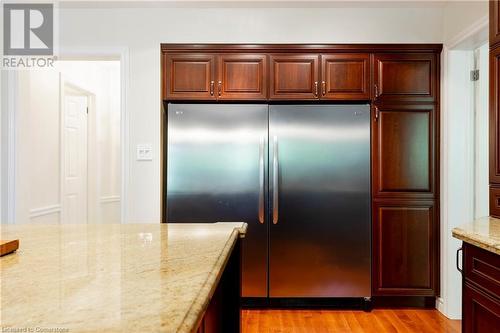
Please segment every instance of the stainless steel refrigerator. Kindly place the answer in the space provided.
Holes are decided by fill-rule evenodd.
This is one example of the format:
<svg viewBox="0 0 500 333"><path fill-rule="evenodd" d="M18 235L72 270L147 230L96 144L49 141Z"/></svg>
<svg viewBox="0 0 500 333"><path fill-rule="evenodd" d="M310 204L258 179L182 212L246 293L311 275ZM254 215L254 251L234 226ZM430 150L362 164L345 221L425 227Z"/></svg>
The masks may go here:
<svg viewBox="0 0 500 333"><path fill-rule="evenodd" d="M168 124L166 217L168 222L179 223L188 222L243 221L248 223L248 232L243 245L243 297L293 298L366 297L371 296L370 279L371 274L370 189L370 110L368 105L277 105L243 104L168 104Z"/></svg>

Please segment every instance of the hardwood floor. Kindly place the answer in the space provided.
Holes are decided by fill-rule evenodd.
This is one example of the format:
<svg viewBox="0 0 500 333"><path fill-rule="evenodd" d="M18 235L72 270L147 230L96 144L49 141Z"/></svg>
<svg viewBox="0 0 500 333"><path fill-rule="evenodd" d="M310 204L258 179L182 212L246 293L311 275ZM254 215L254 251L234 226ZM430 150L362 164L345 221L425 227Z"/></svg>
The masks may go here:
<svg viewBox="0 0 500 333"><path fill-rule="evenodd" d="M397 333L401 332L438 333L460 333L460 321L448 319L436 310L426 309L376 309L371 312L338 310L242 310L242 333L324 333L333 332L337 333L358 332L378 333L389 332Z"/></svg>

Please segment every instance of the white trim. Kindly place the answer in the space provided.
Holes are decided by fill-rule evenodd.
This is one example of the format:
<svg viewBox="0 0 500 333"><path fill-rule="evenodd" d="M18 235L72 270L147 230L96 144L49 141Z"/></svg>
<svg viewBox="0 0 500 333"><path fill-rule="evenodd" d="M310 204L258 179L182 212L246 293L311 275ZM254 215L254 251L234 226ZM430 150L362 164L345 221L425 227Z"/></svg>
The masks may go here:
<svg viewBox="0 0 500 333"><path fill-rule="evenodd" d="M450 303L450 293L456 293L448 287L451 281L455 281L456 269L454 263L455 251L454 247L456 242L451 237L451 229L458 221L450 221L453 212L456 216L456 204L451 203L450 180L450 170L453 166L450 162L451 127L454 117L453 110L450 109L454 96L450 96L450 72L449 63L452 56L451 51L459 50L470 52L488 40L488 16L484 16L450 40L444 43L442 55L441 90L441 159L440 172L441 176L440 193L440 241L441 297L436 297L436 308L447 317L453 319L459 319L460 313L452 309L455 305ZM466 201L470 201L470 205L460 206L460 216L472 216L474 201L472 194L473 190L474 179L472 174L474 161L472 154L474 148L472 137L472 126L468 132L463 134L466 141L463 153L467 157L462 161L464 169L460 171L465 173L463 180L463 193L470 196ZM464 88L469 96L460 96L467 101L467 107L473 108L472 102L473 86L471 83L468 87ZM469 68L463 68L463 75L467 75Z"/></svg>
<svg viewBox="0 0 500 333"><path fill-rule="evenodd" d="M107 204L111 203L120 202L120 196L118 195L112 195L110 196L102 196L100 199L101 204Z"/></svg>
<svg viewBox="0 0 500 333"><path fill-rule="evenodd" d="M29 217L30 219L39 217L47 215L53 215L51 214L61 213L62 209L60 204L53 204L55 205L50 205L33 209L29 210Z"/></svg>
<svg viewBox="0 0 500 333"><path fill-rule="evenodd" d="M7 85L8 93L8 108L7 112L8 116L8 127L7 134L8 138L7 157L7 193L6 198L7 208L7 223L12 224L16 223L16 168L17 162L16 145L17 109L19 104L18 75L16 71L8 71L7 77L8 79Z"/></svg>
<svg viewBox="0 0 500 333"><path fill-rule="evenodd" d="M485 41L481 35L485 33L486 38L488 37L489 21L489 15L485 15L472 24L470 26L459 33L454 37L444 43L449 49L460 49L460 44L470 40L474 40L477 36L481 37L477 41L476 45L468 45L464 48L469 50L477 47L484 43Z"/></svg>
<svg viewBox="0 0 500 333"><path fill-rule="evenodd" d="M120 61L120 86L121 94L120 105L121 115L120 119L121 123L120 130L121 166L121 192L120 196L122 200L120 219L122 223L128 223L128 213L127 206L129 186L128 182L130 169L129 148L129 131L130 133L128 110L129 70L129 47L91 47L65 48L60 48L59 60L93 59L97 60L115 58Z"/></svg>

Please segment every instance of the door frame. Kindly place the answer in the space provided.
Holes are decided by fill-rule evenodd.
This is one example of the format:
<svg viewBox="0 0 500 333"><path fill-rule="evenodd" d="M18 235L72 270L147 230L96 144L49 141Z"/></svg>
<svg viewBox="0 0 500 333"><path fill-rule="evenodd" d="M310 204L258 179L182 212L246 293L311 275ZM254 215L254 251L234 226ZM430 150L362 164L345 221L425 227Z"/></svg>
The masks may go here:
<svg viewBox="0 0 500 333"><path fill-rule="evenodd" d="M83 61L100 60L116 60L120 61L120 150L121 158L120 162L121 166L120 193L120 223L129 223L128 203L130 171L130 151L129 147L130 143L129 136L130 130L128 104L129 76L129 47L121 47L89 46L87 47L60 47L58 60L79 60Z"/></svg>
<svg viewBox="0 0 500 333"><path fill-rule="evenodd" d="M64 134L65 128L65 104L66 106L65 99L69 92L75 93L73 95L86 97L87 101L87 109L88 111L86 133L86 178L85 184L87 201L86 206L86 223L88 223L92 215L91 212L95 212L97 200L97 198L93 196L89 186L91 177L89 177L90 172L89 165L95 165L92 162L96 154L94 147L90 142L91 134L96 132L95 105L95 96L92 92L88 91L65 79L63 75L59 73L60 81L60 153L59 155L60 161L60 223L64 225L67 221L63 221L65 214L65 205L63 204L65 195L65 181L64 177L65 163L65 153L66 139Z"/></svg>
<svg viewBox="0 0 500 333"><path fill-rule="evenodd" d="M440 279L441 291L436 300L436 308L447 317L451 319L461 319L461 277L455 266L455 253L461 242L451 236L451 231L454 227L473 221L473 185L474 159L471 153L474 151L472 136L473 130L472 116L465 131L459 138L452 134L456 129L457 124L454 120L460 112L465 112L460 109L454 109L457 100L462 101L461 108L474 109L472 83L469 79L469 72L472 68L473 62L472 54L473 50L488 41L488 27L489 19L487 14L475 22L452 38L444 42L441 58L441 110L440 127L441 131L440 142L441 151L440 168L440 191L441 195L440 210ZM462 141L467 137L464 149L469 156L461 165L461 169L457 170L457 164L452 161L449 155L454 143ZM460 202L454 201L453 197L454 192L452 187L457 178L461 178L460 188L468 197ZM464 71L454 71L452 65L458 61L462 61L468 68L461 66ZM458 90L457 85L462 85ZM470 52L470 57L466 53ZM451 78L452 73L455 77Z"/></svg>

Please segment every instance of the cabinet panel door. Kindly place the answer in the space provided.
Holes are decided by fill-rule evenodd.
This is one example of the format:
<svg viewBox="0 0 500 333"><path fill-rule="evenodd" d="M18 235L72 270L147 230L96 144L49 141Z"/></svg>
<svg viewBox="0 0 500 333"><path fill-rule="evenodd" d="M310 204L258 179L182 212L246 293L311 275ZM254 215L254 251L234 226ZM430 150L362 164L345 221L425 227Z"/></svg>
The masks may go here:
<svg viewBox="0 0 500 333"><path fill-rule="evenodd" d="M287 99L288 100L304 100L317 99L319 94L318 71L318 62L319 56L314 54L294 54L290 55L270 55L271 66L270 83L270 99L279 100Z"/></svg>
<svg viewBox="0 0 500 333"><path fill-rule="evenodd" d="M249 54L247 55L223 55L219 56L218 69L218 99L237 100L259 100L266 99L267 95L267 55Z"/></svg>
<svg viewBox="0 0 500 333"><path fill-rule="evenodd" d="M433 296L436 279L436 241L437 233L435 226L435 215L433 202L397 202L387 203L375 202L373 212L373 294L379 295Z"/></svg>
<svg viewBox="0 0 500 333"><path fill-rule="evenodd" d="M375 99L381 102L434 102L437 97L437 93L438 89L437 84L438 77L437 66L437 56L434 54L428 54L375 54L375 61L374 77L375 83L374 90Z"/></svg>
<svg viewBox="0 0 500 333"><path fill-rule="evenodd" d="M489 161L490 183L495 184L500 184L500 81L500 47L490 50L490 66L489 70L490 72L489 110L490 108L489 117Z"/></svg>
<svg viewBox="0 0 500 333"><path fill-rule="evenodd" d="M499 42L500 42L500 9L499 2L498 0L494 0L489 2L489 25L490 29L489 38L489 43L490 47L493 46Z"/></svg>
<svg viewBox="0 0 500 333"><path fill-rule="evenodd" d="M167 79L166 84L166 97L171 100L177 99L190 100L208 100L216 98L214 91L215 63L215 56L204 54L166 54L166 75Z"/></svg>
<svg viewBox="0 0 500 333"><path fill-rule="evenodd" d="M462 332L465 333L500 333L500 302L498 298L492 297L465 283L463 287Z"/></svg>
<svg viewBox="0 0 500 333"><path fill-rule="evenodd" d="M373 195L378 197L415 198L433 198L435 189L436 152L435 117L435 107L431 105L401 105L397 106L376 106L373 124L372 154L373 172L372 178L373 184Z"/></svg>
<svg viewBox="0 0 500 333"><path fill-rule="evenodd" d="M320 56L322 60L321 65L322 74L321 91L321 99L346 100L367 100L371 97L369 87L370 83L369 54L329 54Z"/></svg>

